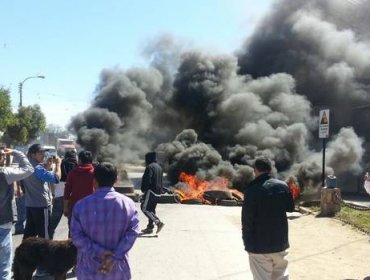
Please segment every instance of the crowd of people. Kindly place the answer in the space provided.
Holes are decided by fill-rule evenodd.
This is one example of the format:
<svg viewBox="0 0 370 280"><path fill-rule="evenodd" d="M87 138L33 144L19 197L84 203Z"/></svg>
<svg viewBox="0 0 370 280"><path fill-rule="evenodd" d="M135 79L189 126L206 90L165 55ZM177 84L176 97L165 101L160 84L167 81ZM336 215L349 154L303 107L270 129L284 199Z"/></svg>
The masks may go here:
<svg viewBox="0 0 370 280"><path fill-rule="evenodd" d="M12 200L16 197L18 221L15 225L15 234L23 234L23 239L35 236L47 239L53 239L55 231L63 215L68 218L69 237L77 248L78 259L75 273L78 279L132 279L127 257L139 234L139 216L134 202L126 196L115 191L114 186L118 177L117 168L111 163L105 162L93 164L93 155L90 151L67 152L62 160L58 158L45 158L46 151L39 143L29 146L27 156L21 152L7 148L0 148L0 280L7 280L11 279L13 213ZM244 198L241 215L242 229L242 239L249 258L249 265L254 279L289 279L287 268L288 264L287 257L289 247L287 213L294 211L294 200L299 194L299 187L292 176L287 182L272 178L272 162L267 157L258 157L253 164L255 177L245 188ZM140 234L152 234L156 225L156 234L162 230L164 224L156 214L157 198L162 192L163 169L156 161L156 154L152 152L145 155L146 166L141 183L142 196L141 210L148 219L148 224ZM38 267L35 276L45 277L49 273L42 267ZM10 166L5 163L10 154L19 164ZM370 177L367 173L364 179L365 183L370 181ZM104 223L104 227L99 226Z"/></svg>
<svg viewBox="0 0 370 280"><path fill-rule="evenodd" d="M29 237L38 237L48 239L53 239L57 227L63 215L68 218L69 236L78 250L78 261L75 272L79 279L101 279L102 275L108 279L132 279L128 263L127 254L133 245L139 233L139 221L137 209L133 201L129 198L115 191L114 185L118 177L118 170L113 164L106 162L93 164L93 154L89 151L81 151L77 154L73 151L66 152L62 160L58 157L47 157L47 150L39 144L34 144L29 147L27 155L19 151L6 148L0 148L0 280L11 280L13 211L12 202L15 195L17 213L14 234L23 234L23 240ZM156 162L155 153L148 153L146 160L147 165L143 176L142 187L145 195L142 204L142 210L149 220L148 228L153 228L157 224L157 233L162 229L164 225L155 214L156 203L155 199L161 192L163 172L161 167ZM33 279L48 277L48 271L43 267L38 267ZM11 154L18 165L5 164ZM102 222L105 226L101 227Z"/></svg>

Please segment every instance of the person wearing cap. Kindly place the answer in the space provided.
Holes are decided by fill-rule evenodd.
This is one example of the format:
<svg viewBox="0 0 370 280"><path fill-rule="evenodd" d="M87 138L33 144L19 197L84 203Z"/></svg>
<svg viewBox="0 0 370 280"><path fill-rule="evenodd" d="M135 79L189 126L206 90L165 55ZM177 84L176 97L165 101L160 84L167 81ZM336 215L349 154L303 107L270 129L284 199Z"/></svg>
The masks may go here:
<svg viewBox="0 0 370 280"><path fill-rule="evenodd" d="M49 184L55 184L59 183L61 174L60 169L60 160L57 156L54 160L45 160L45 153L49 150L44 148L39 144L35 143L29 147L27 155L34 169L34 171L32 175L23 180L23 184L25 189L26 223L23 238L24 239L35 236L47 239L50 239L49 233L50 229L51 204L51 193L49 188ZM34 279L46 277L50 275L44 267L38 267L35 274ZM53 170L53 162L55 165L55 170Z"/></svg>
<svg viewBox="0 0 370 280"><path fill-rule="evenodd" d="M245 190L242 211L242 234L245 250L248 252L250 268L254 278L258 280L277 279L285 280L289 279L287 268L288 263L287 258L289 245L288 238L288 224L286 212L292 212L294 209L294 203L288 185L283 181L271 177L272 163L267 157L260 157L255 160L254 167L255 179L248 184Z"/></svg>
<svg viewBox="0 0 370 280"><path fill-rule="evenodd" d="M44 159L46 150L39 144L32 144L28 150L28 157L34 169L33 174L22 181L25 188L26 222L23 239L33 236L36 236L49 239L49 224L51 208L51 198L48 183L53 184L59 183L61 173L60 172L60 160L57 156L55 160L55 170L51 170L53 162L48 160L44 165Z"/></svg>
<svg viewBox="0 0 370 280"><path fill-rule="evenodd" d="M142 234L149 234L153 233L154 223L157 227L156 233L158 233L163 229L164 223L160 220L156 214L157 197L160 196L163 191L162 187L163 173L162 167L156 162L156 152L150 152L145 155L146 167L144 173L142 177L141 187L141 191L144 193L141 205L141 209L145 215L148 219L148 224L146 228L142 230Z"/></svg>
<svg viewBox="0 0 370 280"><path fill-rule="evenodd" d="M13 183L16 181L21 180L31 175L34 170L30 162L22 152L6 148L2 148L0 151L0 253L0 279L5 280L10 280L11 278L12 244L12 233L13 211L12 202L14 195L14 190ZM19 165L17 167L13 166L5 166L6 155L11 154Z"/></svg>

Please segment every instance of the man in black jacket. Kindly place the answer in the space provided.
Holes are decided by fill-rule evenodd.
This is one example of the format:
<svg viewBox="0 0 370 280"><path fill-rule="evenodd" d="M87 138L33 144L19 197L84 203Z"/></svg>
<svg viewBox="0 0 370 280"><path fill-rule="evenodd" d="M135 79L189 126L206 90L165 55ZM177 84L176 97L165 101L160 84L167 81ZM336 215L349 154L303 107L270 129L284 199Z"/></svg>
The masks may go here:
<svg viewBox="0 0 370 280"><path fill-rule="evenodd" d="M162 192L162 186L163 172L162 168L156 161L156 152L150 152L145 155L146 167L142 178L141 187L141 191L144 193L143 198L141 205L141 209L148 219L148 224L146 229L142 230L142 234L149 234L153 233L154 223L157 227L156 233L160 232L164 225L156 215L156 211L155 211L157 203L157 198Z"/></svg>
<svg viewBox="0 0 370 280"><path fill-rule="evenodd" d="M250 268L255 280L280 279L289 279L287 269L288 262L286 258L288 253L289 244L288 239L288 224L286 212L292 212L294 209L294 203L289 189L286 183L280 180L273 179L270 174L272 167L271 161L267 158L261 157L255 160L254 166L255 178L247 187L244 194L244 201L242 209L242 232L245 249L249 255Z"/></svg>

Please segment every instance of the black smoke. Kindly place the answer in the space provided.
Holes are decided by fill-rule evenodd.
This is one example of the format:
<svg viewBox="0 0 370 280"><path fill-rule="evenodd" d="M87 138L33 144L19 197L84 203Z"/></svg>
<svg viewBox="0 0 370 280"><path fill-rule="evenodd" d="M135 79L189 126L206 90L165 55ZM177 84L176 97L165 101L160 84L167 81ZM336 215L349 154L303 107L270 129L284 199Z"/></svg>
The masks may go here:
<svg viewBox="0 0 370 280"><path fill-rule="evenodd" d="M370 120L370 98L369 94L370 86L370 51L369 47L370 31L365 27L370 25L370 2L366 0L346 0L342 1L330 0L326 1L314 0L309 1L303 0L294 1L283 0L274 2L273 12L266 16L252 36L245 43L238 55L239 74L248 74L255 78L263 77L278 73L288 73L295 79L297 93L306 97L311 103L316 112L323 107L330 107L332 118L331 126L334 134L338 133L342 126L355 126L356 132L368 139L369 135L365 126L361 125L364 120ZM360 110L365 104L366 110Z"/></svg>
<svg viewBox="0 0 370 280"><path fill-rule="evenodd" d="M95 93L96 97L88 110L76 116L71 125L78 135L79 144L94 151L102 159L120 162L139 162L147 151L156 150L165 156L166 167L172 184L176 183L180 171L185 171L205 179L221 176L228 178L231 186L241 189L253 178L252 162L258 155L266 155L273 159L279 177L286 177L293 172L303 185L319 185L321 169L321 142L317 139L318 121L318 109L330 107L331 135L327 148L327 173L361 172L361 161L364 153L362 137L368 139L367 131L363 125L370 117L366 107L369 103L369 88L370 56L368 22L366 1L285 1L276 1L271 11L236 54L213 54L206 51L184 47L169 36L162 37L145 48L145 54L151 62L149 67L124 70L116 68L103 70Z"/></svg>

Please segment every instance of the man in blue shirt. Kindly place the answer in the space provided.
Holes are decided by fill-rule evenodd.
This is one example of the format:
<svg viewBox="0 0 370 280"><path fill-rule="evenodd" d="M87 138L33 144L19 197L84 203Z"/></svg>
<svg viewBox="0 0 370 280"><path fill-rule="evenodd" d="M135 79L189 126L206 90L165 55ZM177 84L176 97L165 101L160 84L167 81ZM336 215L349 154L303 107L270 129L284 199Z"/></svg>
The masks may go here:
<svg viewBox="0 0 370 280"><path fill-rule="evenodd" d="M47 161L44 163L46 149L45 149L39 144L34 144L29 147L28 154L28 158L34 169L34 173L30 176L23 180L25 190L26 222L23 239L34 236L50 239L49 235L50 229L50 224L49 224L51 213L51 192L48 183L55 184L59 183L61 174L60 169L60 160L57 156L55 160L55 171L52 170L52 161ZM42 277L48 275L41 266L37 270L35 277Z"/></svg>
<svg viewBox="0 0 370 280"><path fill-rule="evenodd" d="M26 224L23 239L33 236L43 237L44 238L49 239L49 225L51 206L51 194L48 183L54 184L59 183L60 173L60 159L56 157L55 164L55 171L52 171L52 164L49 160L44 166L45 148L44 150L40 144L32 144L28 151L28 157L34 169L34 173L23 181L26 192L25 193L26 217Z"/></svg>

